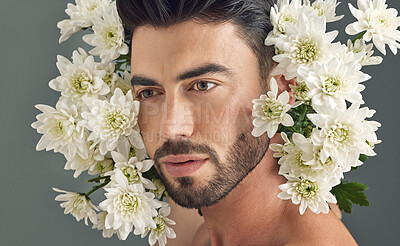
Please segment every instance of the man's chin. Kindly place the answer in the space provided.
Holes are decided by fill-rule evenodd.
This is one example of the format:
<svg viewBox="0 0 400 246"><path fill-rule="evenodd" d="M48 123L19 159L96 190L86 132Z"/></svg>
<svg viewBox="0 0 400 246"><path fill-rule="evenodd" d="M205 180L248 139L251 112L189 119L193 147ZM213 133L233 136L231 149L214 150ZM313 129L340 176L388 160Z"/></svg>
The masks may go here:
<svg viewBox="0 0 400 246"><path fill-rule="evenodd" d="M219 186L220 184L214 180L210 182L199 182L198 177L186 176L184 177L177 177L173 178L173 181L162 179L162 183L163 182L169 195L174 202L183 207L191 209L198 209L202 207L207 207L213 205L217 203L227 195L235 186L235 185L228 187L226 185Z"/></svg>
<svg viewBox="0 0 400 246"><path fill-rule="evenodd" d="M162 183L163 182L169 195L174 202L183 207L193 209L193 208L197 209L203 207L209 206L214 204L220 200L219 197L216 197L215 194L209 194L215 192L206 187L202 187L198 183L195 177L186 176L184 177L177 177L173 178L173 181L167 180L162 179Z"/></svg>

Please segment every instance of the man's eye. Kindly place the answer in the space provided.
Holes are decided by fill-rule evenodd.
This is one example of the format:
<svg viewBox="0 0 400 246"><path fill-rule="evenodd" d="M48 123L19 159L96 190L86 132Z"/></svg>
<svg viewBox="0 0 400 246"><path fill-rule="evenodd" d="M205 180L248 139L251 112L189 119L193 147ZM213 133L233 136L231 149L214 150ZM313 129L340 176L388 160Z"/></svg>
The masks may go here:
<svg viewBox="0 0 400 246"><path fill-rule="evenodd" d="M194 83L193 88L194 90L199 91L205 91L210 89L217 85L216 83L205 81L198 81Z"/></svg>
<svg viewBox="0 0 400 246"><path fill-rule="evenodd" d="M147 89L140 91L138 94L138 98L140 99L144 99L152 97L152 96L157 95L157 92L153 90L149 89Z"/></svg>

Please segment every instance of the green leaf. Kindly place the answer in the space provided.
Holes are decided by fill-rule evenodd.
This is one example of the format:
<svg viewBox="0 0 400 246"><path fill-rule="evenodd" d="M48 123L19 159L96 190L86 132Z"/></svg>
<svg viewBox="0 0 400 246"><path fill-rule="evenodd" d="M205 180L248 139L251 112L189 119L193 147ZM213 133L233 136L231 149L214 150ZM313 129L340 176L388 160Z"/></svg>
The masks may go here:
<svg viewBox="0 0 400 246"><path fill-rule="evenodd" d="M204 216L203 215L200 209L198 209L198 213L200 216Z"/></svg>
<svg viewBox="0 0 400 246"><path fill-rule="evenodd" d="M369 206L369 202L364 192L369 187L365 185L360 183L342 181L341 184L337 185L338 186L333 187L331 191L333 195L335 195L340 209L347 213L351 213L352 211L352 203L355 204L362 206Z"/></svg>
<svg viewBox="0 0 400 246"><path fill-rule="evenodd" d="M143 177L144 177L151 180L157 179L161 179L160 178L157 172L156 171L154 166L152 166L150 170L146 172L142 173Z"/></svg>
<svg viewBox="0 0 400 246"><path fill-rule="evenodd" d="M369 157L367 155L361 154L360 153L359 159L361 162L365 162Z"/></svg>
<svg viewBox="0 0 400 246"><path fill-rule="evenodd" d="M362 39L366 32L365 30L364 32L363 32L353 40L352 41L353 45L354 44L356 40L361 39Z"/></svg>

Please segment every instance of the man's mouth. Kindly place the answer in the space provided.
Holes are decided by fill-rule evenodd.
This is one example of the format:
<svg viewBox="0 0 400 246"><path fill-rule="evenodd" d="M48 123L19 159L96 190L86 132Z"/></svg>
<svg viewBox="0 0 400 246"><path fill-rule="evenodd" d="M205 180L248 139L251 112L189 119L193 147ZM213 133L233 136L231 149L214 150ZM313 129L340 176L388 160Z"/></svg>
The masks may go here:
<svg viewBox="0 0 400 246"><path fill-rule="evenodd" d="M208 156L192 155L170 155L163 158L161 158L160 162L164 164L166 168L166 169L171 176L178 177L188 176L190 175L199 169L200 169L203 164L208 160Z"/></svg>

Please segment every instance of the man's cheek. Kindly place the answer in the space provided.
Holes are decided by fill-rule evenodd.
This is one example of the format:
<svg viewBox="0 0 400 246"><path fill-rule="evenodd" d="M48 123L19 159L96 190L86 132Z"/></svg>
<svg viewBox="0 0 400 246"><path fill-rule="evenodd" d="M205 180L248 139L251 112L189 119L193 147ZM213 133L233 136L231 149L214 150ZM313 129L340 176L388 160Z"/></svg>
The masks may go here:
<svg viewBox="0 0 400 246"><path fill-rule="evenodd" d="M141 132L147 151L151 158L159 144L160 144L161 140L161 133L158 131L150 131L142 130Z"/></svg>
<svg viewBox="0 0 400 246"><path fill-rule="evenodd" d="M160 116L160 107L158 104L152 103L141 102L140 107L140 111L138 116L139 122L139 126L141 126L141 129L145 129L145 127L152 124L155 120L160 120L156 118Z"/></svg>

